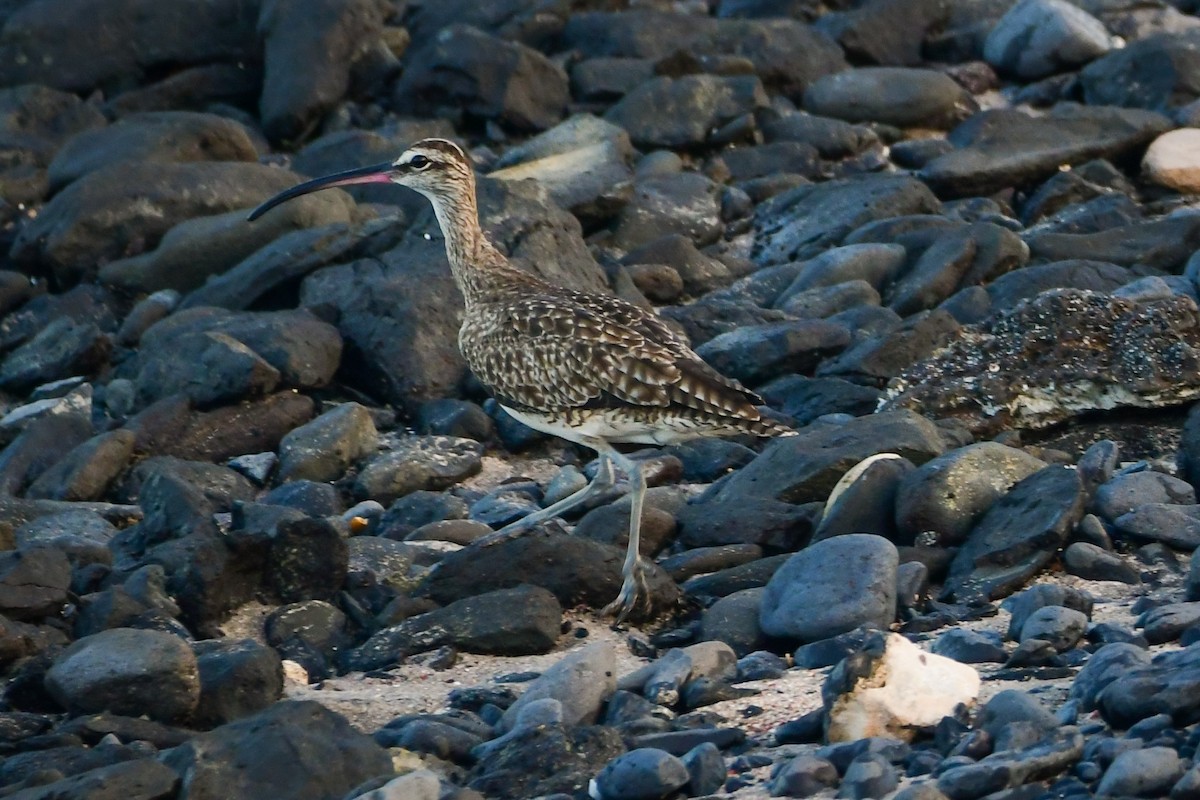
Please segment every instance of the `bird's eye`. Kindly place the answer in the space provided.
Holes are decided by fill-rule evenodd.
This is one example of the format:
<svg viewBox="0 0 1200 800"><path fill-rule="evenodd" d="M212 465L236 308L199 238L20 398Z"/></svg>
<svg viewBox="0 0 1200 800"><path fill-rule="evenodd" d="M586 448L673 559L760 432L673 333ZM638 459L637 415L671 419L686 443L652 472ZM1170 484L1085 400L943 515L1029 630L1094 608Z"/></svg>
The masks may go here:
<svg viewBox="0 0 1200 800"><path fill-rule="evenodd" d="M430 166L432 162L429 158L423 155L417 154L412 157L408 162L411 167L418 170L422 170Z"/></svg>

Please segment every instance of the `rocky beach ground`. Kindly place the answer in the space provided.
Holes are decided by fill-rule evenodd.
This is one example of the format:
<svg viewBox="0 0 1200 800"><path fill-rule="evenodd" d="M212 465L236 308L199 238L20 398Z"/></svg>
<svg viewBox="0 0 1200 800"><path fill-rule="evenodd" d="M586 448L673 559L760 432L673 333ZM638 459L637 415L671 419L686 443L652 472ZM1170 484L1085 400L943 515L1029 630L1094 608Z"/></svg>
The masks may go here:
<svg viewBox="0 0 1200 800"><path fill-rule="evenodd" d="M1192 0L438 0L0 0L0 797L23 800L531 800L669 800L708 796L1022 800L1100 797L1200 799L1200 205L1200 7ZM611 292L661 313L713 367L753 388L798 435L774 440L709 439L636 451L651 485L642 522L650 601L619 631L595 613L618 593L629 512L623 483L571 518L488 548L472 541L581 487L593 473L592 454L515 423L469 373L455 345L462 308L429 204L398 186L370 186L306 195L248 223L247 210L305 178L388 160L427 135L457 140L476 163L483 228L519 266L569 288Z"/></svg>

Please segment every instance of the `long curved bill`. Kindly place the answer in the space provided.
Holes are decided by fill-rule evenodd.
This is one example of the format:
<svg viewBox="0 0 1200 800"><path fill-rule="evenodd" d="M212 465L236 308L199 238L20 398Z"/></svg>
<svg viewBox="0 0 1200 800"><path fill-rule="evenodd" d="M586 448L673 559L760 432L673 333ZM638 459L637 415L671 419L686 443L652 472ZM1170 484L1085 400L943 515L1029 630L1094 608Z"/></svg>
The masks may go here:
<svg viewBox="0 0 1200 800"><path fill-rule="evenodd" d="M357 184L386 183L390 182L389 174L395 167L390 161L384 163L345 171L307 181L284 191L265 201L249 214L247 219L252 222L271 209L295 197L328 188Z"/></svg>

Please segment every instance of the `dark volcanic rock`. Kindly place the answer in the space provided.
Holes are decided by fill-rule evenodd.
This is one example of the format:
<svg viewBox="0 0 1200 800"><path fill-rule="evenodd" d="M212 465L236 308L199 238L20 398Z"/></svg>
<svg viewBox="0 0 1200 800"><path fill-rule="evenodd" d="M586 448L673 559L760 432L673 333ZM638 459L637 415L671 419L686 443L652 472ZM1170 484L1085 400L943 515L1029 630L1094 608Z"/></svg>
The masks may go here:
<svg viewBox="0 0 1200 800"><path fill-rule="evenodd" d="M921 176L939 195L957 197L984 195L1008 187L1025 187L1049 177L1064 164L1079 164L1095 158L1112 158L1146 145L1170 127L1168 120L1160 115L1148 112L1113 108L1065 107L1043 117L1032 117L1017 110L988 110L975 115L950 133L949 139L957 149L934 159L921 170Z"/></svg>
<svg viewBox="0 0 1200 800"><path fill-rule="evenodd" d="M355 731L343 717L313 701L287 701L276 704L262 712L198 736L164 754L161 761L188 779L188 797L194 800L261 800L263 796L278 795L304 800L319 800L343 796L366 780L393 773L390 758L369 736Z"/></svg>
<svg viewBox="0 0 1200 800"><path fill-rule="evenodd" d="M95 274L98 261L134 255L157 244L172 226L187 219L247 208L296 183L296 177L289 172L252 163L228 162L154 163L136 161L113 164L87 174L56 195L33 222L23 227L13 244L9 256L20 265L52 273L60 285L68 285Z"/></svg>
<svg viewBox="0 0 1200 800"><path fill-rule="evenodd" d="M392 443L391 449L373 457L362 467L355 481L355 491L361 496L389 504L398 498L419 490L443 490L480 471L484 447L474 440L447 436L409 436Z"/></svg>
<svg viewBox="0 0 1200 800"><path fill-rule="evenodd" d="M351 464L375 450L378 445L378 435L369 412L364 406L352 402L340 405L287 434L280 442L280 462L279 477L281 481L304 479L319 481L329 481L340 477Z"/></svg>
<svg viewBox="0 0 1200 800"><path fill-rule="evenodd" d="M326 519L305 518L279 524L271 541L265 577L268 586L283 602L295 602L312 599L330 599L340 590L348 569L348 546L339 531Z"/></svg>
<svg viewBox="0 0 1200 800"><path fill-rule="evenodd" d="M135 435L127 429L118 429L97 435L75 447L55 464L40 475L27 489L26 496L32 498L72 501L99 501L129 463L134 451Z"/></svg>
<svg viewBox="0 0 1200 800"><path fill-rule="evenodd" d="M148 69L216 61L254 60L257 47L256 24L259 5L228 0L171 10L150 0L123 0L117 6L93 0L70 0L66 3L28 3L6 19L0 38L0 85L41 84L84 94L109 83L119 83ZM102 18L112 21L100 36L93 26L79 26L77 21Z"/></svg>
<svg viewBox="0 0 1200 800"><path fill-rule="evenodd" d="M999 70L1026 80L1041 78L1085 64L1108 51L1114 45L1105 25L1082 8L1057 0L1026 0L1017 4L1004 15L988 35L984 49L985 59Z"/></svg>
<svg viewBox="0 0 1200 800"><path fill-rule="evenodd" d="M112 346L111 338L93 323L76 321L66 317L59 317L44 328L31 339L7 355L0 365L0 388L17 392L24 392L38 385L74 375L94 375L107 363Z"/></svg>
<svg viewBox="0 0 1200 800"><path fill-rule="evenodd" d="M1040 295L1034 300L994 317L978 331L968 333L937 356L912 368L894 384L886 408L915 408L934 417L957 417L979 435L1012 427L1045 427L1090 410L1128 406L1153 408L1185 402L1200 396L1200 383L1190 378L1200 375L1197 347L1200 342L1200 315L1193 300L1178 295L1146 305L1090 292L1059 290Z"/></svg>
<svg viewBox="0 0 1200 800"><path fill-rule="evenodd" d="M106 710L133 716L144 714L153 719L168 722L185 718L195 709L200 697L200 681L196 658L188 644L174 635L158 631L118 628L81 639L60 654L46 676L46 688L61 706L75 713L92 713Z"/></svg>
<svg viewBox="0 0 1200 800"><path fill-rule="evenodd" d="M495 120L506 126L525 131L547 129L562 119L569 96L567 76L561 68L537 51L518 43L499 39L470 26L456 24L446 28L414 50L407 58L408 66L396 87L396 103L403 110L435 110L442 107L461 109L469 114Z"/></svg>
<svg viewBox="0 0 1200 800"><path fill-rule="evenodd" d="M353 63L366 52L380 35L384 18L388 10L386 3L370 0L274 0L265 4L258 22L258 31L263 41L264 78L259 107L264 130L274 141L294 139L308 132L348 91Z"/></svg>
<svg viewBox="0 0 1200 800"><path fill-rule="evenodd" d="M764 632L772 636L807 642L823 639L866 625L886 628L894 618L896 609L896 572L898 557L895 546L883 537L865 534L847 534L817 543L797 553L773 575L763 595L760 620Z"/></svg>
<svg viewBox="0 0 1200 800"><path fill-rule="evenodd" d="M875 220L911 214L936 213L940 205L924 183L907 176L874 176L853 180L833 181L800 187L773 198L757 208L754 222L757 233L755 259L760 266L770 266L817 256L831 246L839 244L855 229Z"/></svg>
<svg viewBox="0 0 1200 800"><path fill-rule="evenodd" d="M825 357L841 352L850 342L850 331L844 326L824 320L798 320L755 326L745 326L713 338L697 348L697 354L721 373L753 386L783 373L811 372Z"/></svg>
<svg viewBox="0 0 1200 800"><path fill-rule="evenodd" d="M495 590L514 587L526 583L550 590L565 608L583 602L597 608L610 603L620 589L624 550L589 540L548 532L543 529L486 548L470 547L444 557L420 588L420 592L443 604ZM657 565L646 564L646 585L652 608L661 610L674 605L679 599L679 589ZM518 563L521 569L512 569Z"/></svg>
<svg viewBox="0 0 1200 800"><path fill-rule="evenodd" d="M894 67L865 67L844 71L823 77L812 83L804 93L804 107L808 112L851 122L876 122L902 127L916 126L948 129L976 109L969 93L944 73L931 70Z"/></svg>
<svg viewBox="0 0 1200 800"><path fill-rule="evenodd" d="M906 541L925 531L935 532L943 545L954 545L961 543L981 515L1016 483L1045 466L1045 462L1020 450L993 442L982 442L954 450L930 461L905 476L897 493L896 524Z"/></svg>
<svg viewBox="0 0 1200 800"><path fill-rule="evenodd" d="M191 721L194 725L206 728L218 726L263 710L280 699L283 692L283 672L280 656L275 650L248 639L239 641L227 640L212 640L197 642L194 646L200 681L200 699Z"/></svg>
<svg viewBox="0 0 1200 800"><path fill-rule="evenodd" d="M58 548L39 547L20 551L11 550L0 554L0 613L17 620L31 620L58 613L66 602L71 580L71 567L66 555Z"/></svg>
<svg viewBox="0 0 1200 800"><path fill-rule="evenodd" d="M970 532L954 560L946 586L946 591L961 600L972 598L995 599L1011 593L1052 559L1082 515L1084 502L1082 486L1076 471L1063 466L1053 465L1042 469L1019 482L1002 498L992 505Z"/></svg>
<svg viewBox="0 0 1200 800"><path fill-rule="evenodd" d="M98 109L71 93L57 91L41 85L19 85L0 91L0 137L5 153L5 163L0 169L0 192L8 203L33 203L43 198L48 189L47 168L58 149L76 134L105 125L105 119ZM0 311L11 311L8 303L0 303Z"/></svg>
<svg viewBox="0 0 1200 800"><path fill-rule="evenodd" d="M400 663L409 655L449 645L463 651L501 655L523 655L548 652L559 636L563 610L554 595L540 587L523 585L512 589L501 589L458 600L440 609L409 618L398 625L381 630L349 655L351 669L362 670L380 669Z"/></svg>
<svg viewBox="0 0 1200 800"><path fill-rule="evenodd" d="M1154 109L1166 112L1195 100L1200 95L1195 54L1200 44L1200 31L1193 29L1175 33L1166 33L1150 36L1113 51L1088 65L1079 75L1085 101L1094 105L1107 105Z"/></svg>
<svg viewBox="0 0 1200 800"><path fill-rule="evenodd" d="M1094 232L1058 232L1053 230L1029 232L1025 238L1033 257L1040 260L1055 261L1078 258L1127 266L1141 266L1170 271L1179 271L1200 243L1200 215L1181 215L1152 220L1137 220L1125 225L1118 225Z"/></svg>
<svg viewBox="0 0 1200 800"><path fill-rule="evenodd" d="M167 800L175 796L180 780L175 771L150 758L136 758L132 760L86 770L65 778L15 791L10 796L17 800Z"/></svg>
<svg viewBox="0 0 1200 800"><path fill-rule="evenodd" d="M767 105L767 98L758 79L751 76L690 75L676 79L659 77L645 83L633 90L607 112L606 119L623 127L635 145L642 147L696 147L706 143L714 131L738 117L749 114Z"/></svg>
<svg viewBox="0 0 1200 800"><path fill-rule="evenodd" d="M752 497L767 497L793 504L825 500L833 487L848 470L863 459L881 452L894 452L919 465L942 453L944 445L936 427L925 418L905 412L897 414L886 413L851 419L841 424L821 425L792 437L784 437L772 441L759 457L719 486L713 499Z"/></svg>
<svg viewBox="0 0 1200 800"><path fill-rule="evenodd" d="M119 161L179 162L198 161L254 161L258 156L250 131L245 126L225 117L195 112L157 112L129 115L104 128L83 133L73 138L58 152L48 168L48 177L52 191L56 191L86 174Z"/></svg>

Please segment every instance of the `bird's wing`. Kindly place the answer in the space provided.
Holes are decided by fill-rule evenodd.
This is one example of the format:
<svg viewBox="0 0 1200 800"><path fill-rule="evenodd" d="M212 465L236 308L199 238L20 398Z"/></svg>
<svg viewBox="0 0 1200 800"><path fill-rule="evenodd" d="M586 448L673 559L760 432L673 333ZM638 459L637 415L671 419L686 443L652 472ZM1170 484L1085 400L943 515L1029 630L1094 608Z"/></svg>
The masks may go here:
<svg viewBox="0 0 1200 800"><path fill-rule="evenodd" d="M562 295L521 298L481 309L472 325L464 327L461 338L462 349L477 376L503 399L526 408L546 410L621 405L659 407L680 406L716 414L758 419L753 395L705 365L676 333L651 313L615 298L564 291Z"/></svg>

